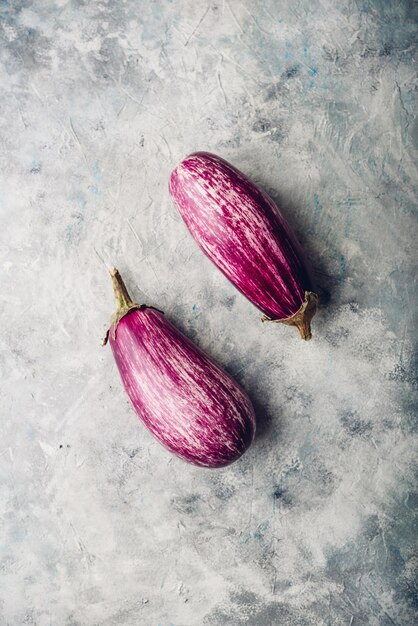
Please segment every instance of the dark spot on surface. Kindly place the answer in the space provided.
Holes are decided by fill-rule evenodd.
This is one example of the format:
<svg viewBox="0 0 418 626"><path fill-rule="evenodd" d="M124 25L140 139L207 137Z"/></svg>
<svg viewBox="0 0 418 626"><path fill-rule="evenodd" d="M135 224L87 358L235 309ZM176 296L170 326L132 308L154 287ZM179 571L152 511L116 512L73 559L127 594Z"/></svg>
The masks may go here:
<svg viewBox="0 0 418 626"><path fill-rule="evenodd" d="M72 221L67 225L65 232L65 237L68 243L77 243L80 241L83 228L84 224L84 215L80 212L72 213L71 217Z"/></svg>
<svg viewBox="0 0 418 626"><path fill-rule="evenodd" d="M95 132L96 131L100 131L105 129L105 125L103 120L99 120L94 124L92 126Z"/></svg>
<svg viewBox="0 0 418 626"><path fill-rule="evenodd" d="M270 121L266 119L260 119L255 122L252 127L252 130L257 133L268 133L268 137L273 141L278 142L282 141L286 135L281 120L276 120Z"/></svg>
<svg viewBox="0 0 418 626"><path fill-rule="evenodd" d="M219 499L225 501L230 500L228 499L232 498L236 491L236 488L230 485L226 485L221 483L216 487L214 491L214 495Z"/></svg>
<svg viewBox="0 0 418 626"><path fill-rule="evenodd" d="M190 495L171 499L171 503L174 508L183 513L190 514L194 513L197 509L199 505L200 501L200 496L197 494L192 494Z"/></svg>
<svg viewBox="0 0 418 626"><path fill-rule="evenodd" d="M265 95L264 97L265 101L269 101L278 97L280 90L281 92L282 86L282 82L278 82L269 86L266 90Z"/></svg>
<svg viewBox="0 0 418 626"><path fill-rule="evenodd" d="M296 65L289 68L285 71L284 75L287 79L291 78L295 76L299 73L299 66L296 66Z"/></svg>
<svg viewBox="0 0 418 626"><path fill-rule="evenodd" d="M296 459L292 459L291 463L288 466L286 470L286 475L294 475L298 473L301 469L301 462L299 458L294 458Z"/></svg>
<svg viewBox="0 0 418 626"><path fill-rule="evenodd" d="M360 54L361 57L363 58L367 58L372 57L377 55L378 53L377 49L373 48L370 47L366 45Z"/></svg>
<svg viewBox="0 0 418 626"><path fill-rule="evenodd" d="M218 126L218 123L211 118L207 118L206 121L207 125L210 130L217 130Z"/></svg>
<svg viewBox="0 0 418 626"><path fill-rule="evenodd" d="M388 374L388 379L395 381L409 383L415 386L416 382L415 371L405 368L403 365L397 364L393 370L393 371Z"/></svg>
<svg viewBox="0 0 418 626"><path fill-rule="evenodd" d="M295 386L288 386L284 392L287 401L299 404L303 408L307 408L311 406L312 400L312 395Z"/></svg>
<svg viewBox="0 0 418 626"><path fill-rule="evenodd" d="M62 449L63 447L62 443L61 445L60 443L59 448Z"/></svg>
<svg viewBox="0 0 418 626"><path fill-rule="evenodd" d="M285 493L286 491L283 487L279 486L277 486L274 491L273 494L274 498L277 499L281 499Z"/></svg>
<svg viewBox="0 0 418 626"><path fill-rule="evenodd" d="M252 127L252 130L257 133L262 133L266 132L271 129L271 124L268 120L264 119L260 119L255 122Z"/></svg>
<svg viewBox="0 0 418 626"><path fill-rule="evenodd" d="M129 458L133 459L138 453L140 449L141 448L136 448L128 452L128 454Z"/></svg>
<svg viewBox="0 0 418 626"><path fill-rule="evenodd" d="M307 462L303 472L304 476L313 482L317 488L325 488L325 492L329 494L330 493L329 487L334 484L335 478L334 474L328 469L320 459L315 457L311 459L307 459Z"/></svg>
<svg viewBox="0 0 418 626"><path fill-rule="evenodd" d="M325 336L326 339L331 346L337 346L341 341L346 339L349 335L349 330L343 327L339 327L327 332Z"/></svg>
<svg viewBox="0 0 418 626"><path fill-rule="evenodd" d="M241 142L241 136L237 134L237 135L234 136L224 141L222 141L218 142L218 145L222 147L236 148L240 146Z"/></svg>
<svg viewBox="0 0 418 626"><path fill-rule="evenodd" d="M325 46L323 46L323 56L325 60L336 63L339 59L339 54L337 49Z"/></svg>
<svg viewBox="0 0 418 626"><path fill-rule="evenodd" d="M350 410L345 410L341 416L340 421L345 431L351 436L362 436L368 433L373 429L371 423L363 420L358 416L357 412Z"/></svg>
<svg viewBox="0 0 418 626"><path fill-rule="evenodd" d="M226 296L226 297L220 299L221 304L228 310L231 310L236 300L236 297L234 296Z"/></svg>
<svg viewBox="0 0 418 626"><path fill-rule="evenodd" d="M265 538L266 531L268 530L269 526L269 522L265 521L258 526L254 533L254 539L259 542L264 542Z"/></svg>
<svg viewBox="0 0 418 626"><path fill-rule="evenodd" d="M379 56L389 56L392 54L393 48L393 44L388 42L386 43L385 43L381 50L379 52Z"/></svg>
<svg viewBox="0 0 418 626"><path fill-rule="evenodd" d="M271 131L269 136L271 140L276 142L280 142L284 139L286 135L283 131L281 127L276 127L278 128L275 128Z"/></svg>
<svg viewBox="0 0 418 626"><path fill-rule="evenodd" d="M288 492L287 488L282 485L277 485L273 491L273 495L274 499L288 506L292 504L292 499L289 493Z"/></svg>
<svg viewBox="0 0 418 626"><path fill-rule="evenodd" d="M40 173L41 169L41 168L40 164L35 164L37 165L32 166L29 173L36 174Z"/></svg>

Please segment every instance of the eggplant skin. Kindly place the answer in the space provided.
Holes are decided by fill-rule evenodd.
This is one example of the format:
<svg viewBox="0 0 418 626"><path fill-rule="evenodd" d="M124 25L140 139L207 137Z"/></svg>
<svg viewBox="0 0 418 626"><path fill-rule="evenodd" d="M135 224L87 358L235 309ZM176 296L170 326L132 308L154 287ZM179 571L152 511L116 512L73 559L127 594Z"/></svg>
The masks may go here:
<svg viewBox="0 0 418 626"><path fill-rule="evenodd" d="M235 461L247 450L255 435L255 419L254 410L248 396L235 381L165 318L164 314L152 308L130 311L119 321L115 334L114 327L110 327L109 340L123 383L135 410L142 421L161 444L181 458L196 465L214 468L225 466Z"/></svg>
<svg viewBox="0 0 418 626"><path fill-rule="evenodd" d="M301 247L290 227L271 198L234 167L218 156L205 152L196 152L185 158L171 174L169 187L172 198L190 232L203 251L239 290L269 318L278 320L290 317L297 313L304 301L305 293L313 290L311 276Z"/></svg>

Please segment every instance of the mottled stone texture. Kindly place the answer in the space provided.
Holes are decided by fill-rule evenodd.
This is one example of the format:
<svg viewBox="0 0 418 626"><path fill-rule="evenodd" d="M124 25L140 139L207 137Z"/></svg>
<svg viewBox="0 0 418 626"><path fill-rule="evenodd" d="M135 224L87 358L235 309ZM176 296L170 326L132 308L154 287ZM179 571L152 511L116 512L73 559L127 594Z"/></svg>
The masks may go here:
<svg viewBox="0 0 418 626"><path fill-rule="evenodd" d="M1 108L1 352L1 487L0 624L11 626L159 626L410 626L414 621L417 599L416 514L418 496L414 473L416 443L414 380L412 365L415 312L416 204L418 129L416 118L416 2L403 0L215 0L209 3L199 0L1 0L0 102ZM121 269L135 298L165 309L166 315L238 379L252 397L258 413L258 437L243 459L225 470L212 471L192 467L167 454L140 425L121 386L110 350L99 346L114 304L105 262ZM199 148L221 154L257 182L276 199L304 245L315 269L321 300L311 343L300 342L296 329L260 323L258 311L237 292L198 249L169 200L167 184L170 171L184 155Z"/></svg>

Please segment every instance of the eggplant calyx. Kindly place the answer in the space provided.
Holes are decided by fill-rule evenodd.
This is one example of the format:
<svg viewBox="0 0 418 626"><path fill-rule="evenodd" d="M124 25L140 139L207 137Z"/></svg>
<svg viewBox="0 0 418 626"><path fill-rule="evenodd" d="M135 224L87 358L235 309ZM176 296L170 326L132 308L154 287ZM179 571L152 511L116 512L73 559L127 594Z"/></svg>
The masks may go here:
<svg viewBox="0 0 418 626"><path fill-rule="evenodd" d="M262 322L277 322L289 325L293 325L297 327L303 340L309 340L312 338L311 325L311 321L317 311L318 295L311 291L305 291L305 299L298 311L292 316L280 319L272 319L264 315L261 319Z"/></svg>
<svg viewBox="0 0 418 626"><path fill-rule="evenodd" d="M121 320L132 310L143 310L147 308L153 308L155 307L150 307L144 304L135 303L131 298L124 282L118 270L113 266L109 271L112 280L116 302L116 310L111 319L110 327L107 331L105 336L102 341L102 345L105 346L108 341L110 331L113 329L113 339L116 339L116 333L117 327Z"/></svg>

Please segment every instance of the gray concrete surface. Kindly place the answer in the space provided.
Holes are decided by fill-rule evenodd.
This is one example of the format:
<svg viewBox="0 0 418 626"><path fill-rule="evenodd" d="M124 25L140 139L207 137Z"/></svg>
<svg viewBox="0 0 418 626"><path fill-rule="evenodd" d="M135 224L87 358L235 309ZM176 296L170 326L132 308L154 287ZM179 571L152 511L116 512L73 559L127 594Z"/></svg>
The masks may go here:
<svg viewBox="0 0 418 626"><path fill-rule="evenodd" d="M1 489L0 621L1 625L76 626L313 626L413 625L417 600L416 509L413 349L415 300L417 146L416 95L416 2L399 0L193 1L1 0L1 144L1 440L0 455ZM118 265L136 298L157 306L242 383L257 407L259 434L247 456L229 468L212 472L186 465L163 450L140 425L121 386L110 350L99 346L114 303L105 263ZM302 241L315 268L321 299L312 341L305 345L290 328L260 324L259 314L200 253L168 199L167 178L175 163L194 149L213 150L243 170L276 198Z"/></svg>

